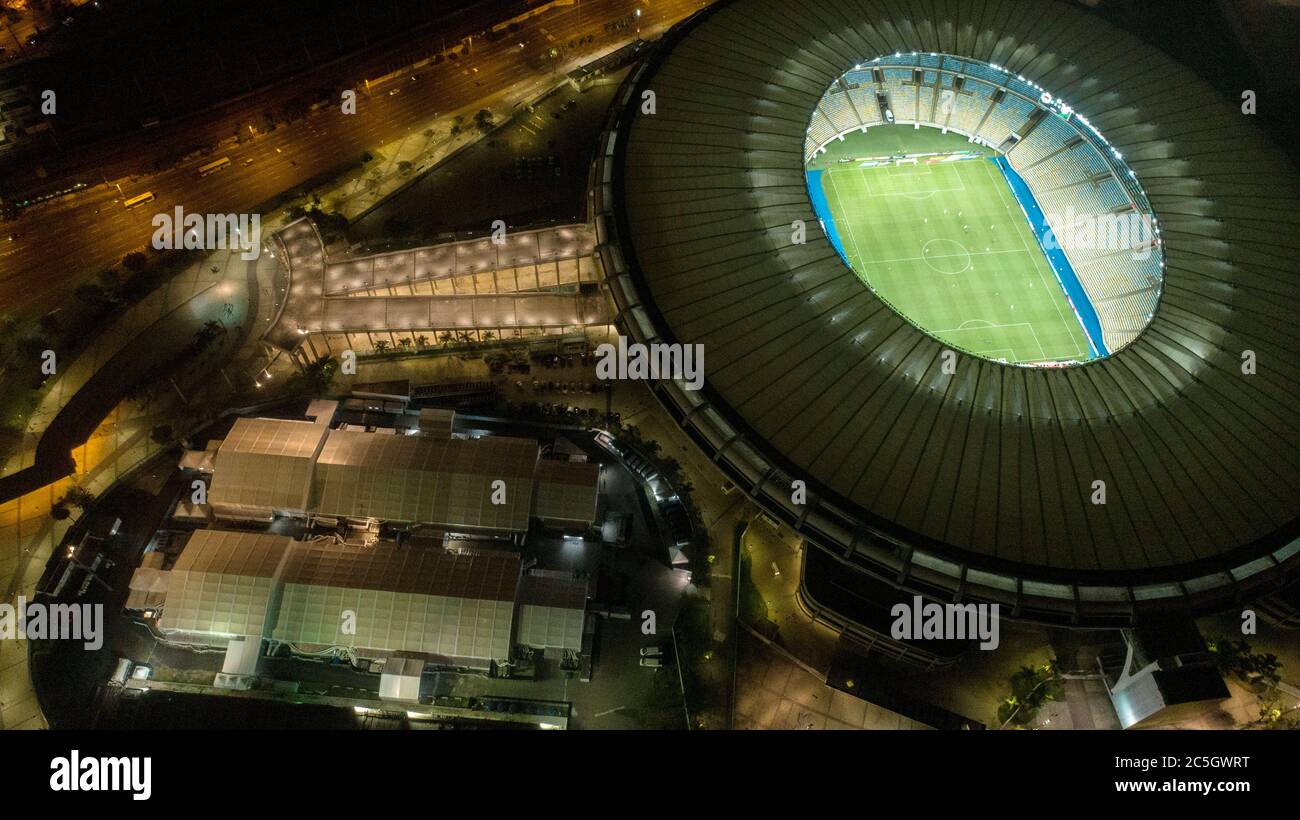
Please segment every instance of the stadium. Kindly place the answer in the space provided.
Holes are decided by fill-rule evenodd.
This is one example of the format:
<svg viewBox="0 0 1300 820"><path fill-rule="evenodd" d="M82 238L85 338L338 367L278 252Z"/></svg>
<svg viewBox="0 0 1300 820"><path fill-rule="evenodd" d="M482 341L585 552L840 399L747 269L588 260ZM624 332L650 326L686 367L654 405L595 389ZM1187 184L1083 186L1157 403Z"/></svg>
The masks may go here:
<svg viewBox="0 0 1300 820"><path fill-rule="evenodd" d="M793 6L779 0L736 0L701 12L677 27L627 79L606 122L590 183L596 243L624 334L641 343L701 344L708 350L703 390L669 380L655 383L656 396L685 432L754 501L806 541L800 603L820 619L847 628L867 621L863 605L920 593L935 600L1000 603L1011 616L1065 626L1125 626L1168 613L1205 613L1271 595L1295 578L1300 559L1300 338L1296 284L1300 187L1294 165L1239 108L1186 67L1076 6L1062 2L830 0ZM791 500L795 481L806 482L807 504ZM1106 227L1074 242L1084 223Z"/></svg>

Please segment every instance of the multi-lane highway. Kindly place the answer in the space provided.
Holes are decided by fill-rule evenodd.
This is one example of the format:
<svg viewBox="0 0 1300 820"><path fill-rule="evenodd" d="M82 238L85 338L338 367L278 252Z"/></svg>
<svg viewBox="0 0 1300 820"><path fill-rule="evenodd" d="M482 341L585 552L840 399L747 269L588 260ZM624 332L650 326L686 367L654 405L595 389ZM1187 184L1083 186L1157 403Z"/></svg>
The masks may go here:
<svg viewBox="0 0 1300 820"><path fill-rule="evenodd" d="M0 312L30 314L56 307L78 283L119 262L126 253L144 248L152 234L151 217L179 206L192 213L245 212L306 181L360 159L363 153L424 126L435 113L460 110L520 82L534 82L543 72L545 52L590 37L567 55L598 55L633 36L656 33L707 4L702 0L586 0L570 5L560 5L520 23L519 30L492 43L475 37L470 54L420 69L419 80L395 81L358 96L356 115L343 114L339 106L327 106L314 115L217 153L232 160L228 168L200 179L196 171L209 157L156 173L110 184L119 171L140 162L129 141L115 143L102 162L99 186L25 210L18 219L5 225L0 241ZM223 112L194 125L194 130L227 135L259 117L262 107ZM151 190L157 199L130 211L122 205L124 198ZM360 64L353 84L359 87L376 65L373 59ZM610 32L605 24L631 19L628 27ZM400 86L400 94L387 93Z"/></svg>

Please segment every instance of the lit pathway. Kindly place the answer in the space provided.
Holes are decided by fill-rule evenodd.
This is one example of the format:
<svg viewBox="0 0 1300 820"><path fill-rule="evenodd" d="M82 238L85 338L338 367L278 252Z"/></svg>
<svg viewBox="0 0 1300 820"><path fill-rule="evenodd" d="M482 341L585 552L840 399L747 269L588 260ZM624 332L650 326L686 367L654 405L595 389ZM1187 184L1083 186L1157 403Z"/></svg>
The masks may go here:
<svg viewBox="0 0 1300 820"><path fill-rule="evenodd" d="M219 320L231 329L247 324L249 265L235 253L223 251L212 254L185 269L116 320L58 374L29 422L22 448L2 471L8 476L32 464L40 437L58 414L103 366L138 340L158 349L182 348L206 321ZM55 521L49 516L50 507L75 483L97 495L162 448L150 438L153 427L171 420L177 397L174 392L159 392L158 397L143 403L126 400L117 404L72 455L76 463L75 474L0 505L0 600L13 604L19 595L30 598L50 556L73 520ZM27 674L25 646L21 642L0 640L0 728L45 728ZM271 291L275 261L265 253L255 268L261 286ZM264 322L275 300L263 299L260 319Z"/></svg>

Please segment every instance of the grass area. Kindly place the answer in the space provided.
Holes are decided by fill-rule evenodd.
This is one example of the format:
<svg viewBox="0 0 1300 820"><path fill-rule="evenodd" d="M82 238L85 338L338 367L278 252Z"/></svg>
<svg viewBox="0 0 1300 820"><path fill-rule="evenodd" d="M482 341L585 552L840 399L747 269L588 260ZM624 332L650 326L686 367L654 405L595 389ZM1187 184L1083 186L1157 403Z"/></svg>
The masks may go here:
<svg viewBox="0 0 1300 820"><path fill-rule="evenodd" d="M718 658L711 636L709 601L695 596L686 596L673 628L673 636L676 643L676 656L681 665L680 674L686 702L695 728L700 728L706 712L715 711L725 700L722 690L726 683L722 676L725 670L722 660Z"/></svg>
<svg viewBox="0 0 1300 820"><path fill-rule="evenodd" d="M770 639L779 641L779 628L770 618L767 604L753 579L752 560L743 547L740 551L739 578L739 616L742 621Z"/></svg>
<svg viewBox="0 0 1300 820"><path fill-rule="evenodd" d="M1018 363L1085 360L1091 357L1086 336L1019 205L995 164L983 156L960 161L870 166L860 162L836 162L818 176L842 250L852 268L883 298L911 321L949 346L989 358ZM875 141L839 150L860 158L894 150ZM920 151L942 146L926 144ZM895 129L893 139L904 139Z"/></svg>
<svg viewBox="0 0 1300 820"><path fill-rule="evenodd" d="M824 169L838 167L840 162L845 159L925 153L946 153L965 151L988 156L996 155L996 150L972 143L965 137L954 132L945 133L939 129L927 127L916 128L906 125L883 125L871 127L864 132L850 133L843 139L834 139L825 146L825 152L818 155L806 164L809 169Z"/></svg>

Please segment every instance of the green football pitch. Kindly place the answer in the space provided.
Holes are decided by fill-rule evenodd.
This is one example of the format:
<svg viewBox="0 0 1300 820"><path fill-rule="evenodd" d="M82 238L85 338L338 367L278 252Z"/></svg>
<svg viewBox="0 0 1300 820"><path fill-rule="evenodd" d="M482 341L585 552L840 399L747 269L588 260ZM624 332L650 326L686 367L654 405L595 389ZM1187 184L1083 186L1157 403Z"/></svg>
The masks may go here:
<svg viewBox="0 0 1300 820"><path fill-rule="evenodd" d="M843 250L854 270L883 298L910 321L948 345L985 357L1017 363L1038 363L1092 358L1086 336L1011 190L991 158L979 158L941 163L865 166L857 162L836 163L821 174L821 182Z"/></svg>

